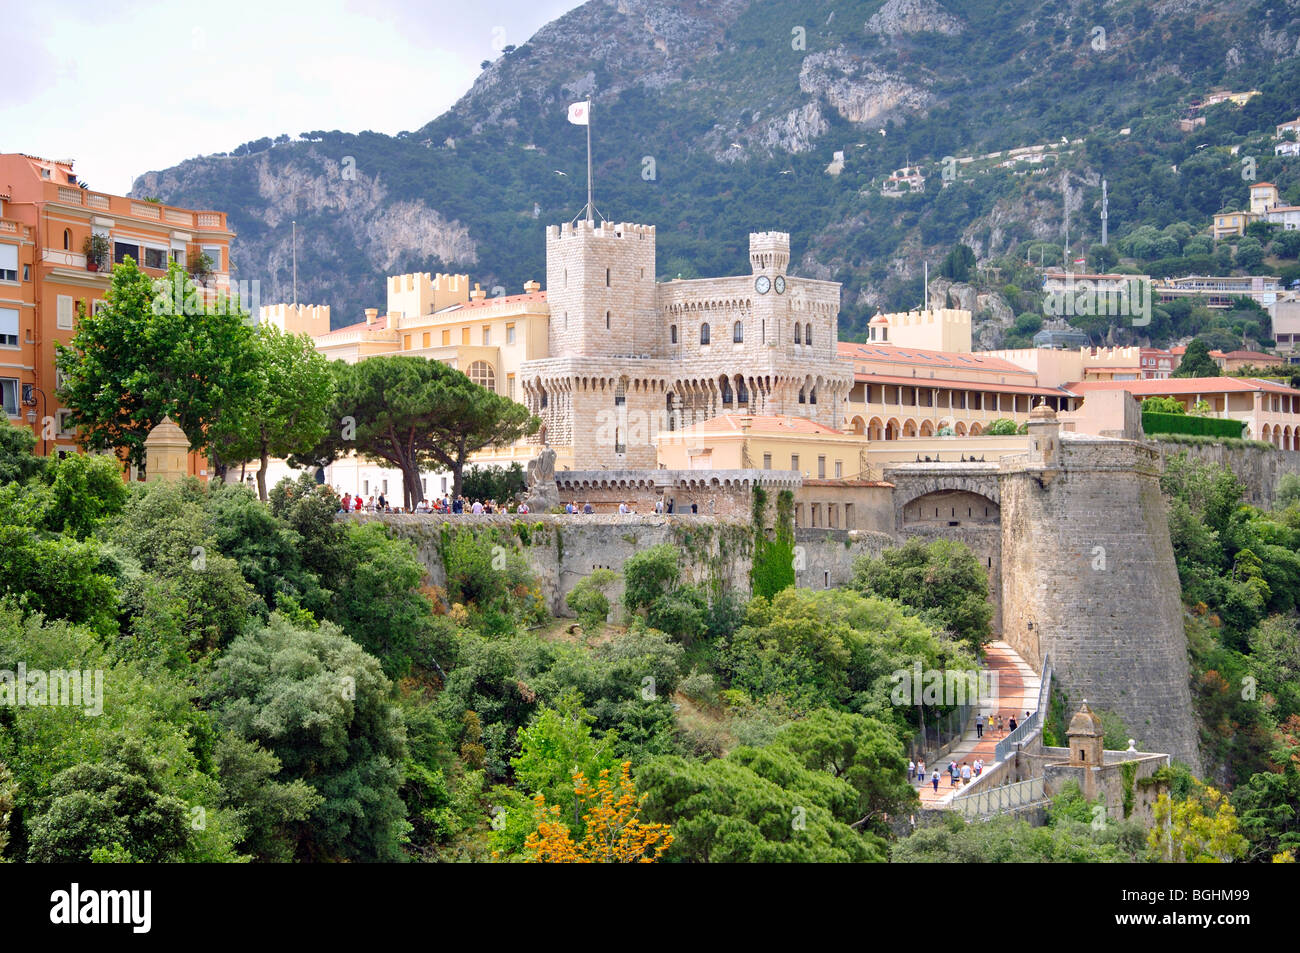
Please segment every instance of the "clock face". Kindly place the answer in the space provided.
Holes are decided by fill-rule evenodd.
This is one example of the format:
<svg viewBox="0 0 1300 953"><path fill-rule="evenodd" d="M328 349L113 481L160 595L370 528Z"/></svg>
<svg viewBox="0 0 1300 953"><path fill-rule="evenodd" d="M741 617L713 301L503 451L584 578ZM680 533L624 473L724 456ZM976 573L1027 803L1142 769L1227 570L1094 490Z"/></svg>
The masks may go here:
<svg viewBox="0 0 1300 953"><path fill-rule="evenodd" d="M775 291L779 294L783 294L786 289L786 278L780 275L775 278L774 285Z"/></svg>
<svg viewBox="0 0 1300 953"><path fill-rule="evenodd" d="M761 275L756 279L755 286L756 291L760 294L767 294L771 287L771 281L766 275Z"/></svg>

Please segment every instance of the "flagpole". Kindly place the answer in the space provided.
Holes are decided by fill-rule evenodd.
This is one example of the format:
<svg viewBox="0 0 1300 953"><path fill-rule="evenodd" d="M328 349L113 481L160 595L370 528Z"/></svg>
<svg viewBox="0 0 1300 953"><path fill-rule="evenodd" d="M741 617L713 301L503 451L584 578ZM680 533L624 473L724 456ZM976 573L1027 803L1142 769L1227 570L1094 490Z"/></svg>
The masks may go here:
<svg viewBox="0 0 1300 953"><path fill-rule="evenodd" d="M592 171L591 148L591 119L590 100L588 100L587 117L587 172L588 188L587 217L588 223L593 223Z"/></svg>

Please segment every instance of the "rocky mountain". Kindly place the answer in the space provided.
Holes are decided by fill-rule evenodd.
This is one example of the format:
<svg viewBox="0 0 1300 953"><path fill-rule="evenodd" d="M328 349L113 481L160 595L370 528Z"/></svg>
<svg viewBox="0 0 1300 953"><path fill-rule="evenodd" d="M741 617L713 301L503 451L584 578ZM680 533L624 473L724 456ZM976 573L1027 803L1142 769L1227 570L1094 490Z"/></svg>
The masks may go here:
<svg viewBox="0 0 1300 953"><path fill-rule="evenodd" d="M859 332L876 307L913 307L920 299L921 261L935 265L956 241L971 245L983 265L1024 254L1028 242L1061 243L1065 204L1070 203L1074 249L1097 242L1100 179L1109 178L1111 234L1184 220L1202 228L1214 212L1247 198L1238 152L1256 150L1258 174L1289 188L1298 174L1254 134L1294 117L1300 105L1300 10L1284 0L963 0L590 0L499 57L449 111L408 134L284 133L139 177L132 194L227 211L239 236L232 256L240 279L259 279L264 303L290 297L291 221L298 222L299 300L332 304L336 327L359 319L362 307L383 306L383 277L400 271L462 269L485 286L513 290L544 274L543 225L574 218L585 200L585 136L564 117L568 102L591 97L597 209L611 218L659 225L659 269L664 277L733 273L745 267L745 241L750 229L790 230L798 272L845 282L844 334ZM1175 122L1215 89L1260 90L1243 108L1227 104L1204 110L1207 125L1184 133ZM995 322L982 338L995 343L1014 301L985 289L983 311ZM888 177L909 165L925 175L923 192Z"/></svg>

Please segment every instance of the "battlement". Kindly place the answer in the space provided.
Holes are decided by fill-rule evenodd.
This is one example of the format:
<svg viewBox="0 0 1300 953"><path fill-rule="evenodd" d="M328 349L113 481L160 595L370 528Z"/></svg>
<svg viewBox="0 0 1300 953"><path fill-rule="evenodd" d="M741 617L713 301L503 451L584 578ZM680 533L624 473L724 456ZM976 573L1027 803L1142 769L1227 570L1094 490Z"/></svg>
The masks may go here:
<svg viewBox="0 0 1300 953"><path fill-rule="evenodd" d="M871 321L878 326L882 320L888 324L888 334L883 339L898 346L963 353L971 352L972 328L972 316L970 311L963 309L941 308L879 315Z"/></svg>
<svg viewBox="0 0 1300 953"><path fill-rule="evenodd" d="M330 305L278 303L261 307L259 313L261 323L272 325L289 334L307 333L313 337L328 333L330 329Z"/></svg>
<svg viewBox="0 0 1300 953"><path fill-rule="evenodd" d="M790 233L770 231L751 233L749 237L749 255L753 273L766 272L783 273L787 270L790 254Z"/></svg>
<svg viewBox="0 0 1300 953"><path fill-rule="evenodd" d="M468 302L470 292L468 274L438 273L436 277L426 273L412 273L387 277L387 313L409 317L416 317L434 312L453 305Z"/></svg>
<svg viewBox="0 0 1300 953"><path fill-rule="evenodd" d="M620 223L604 222L598 225L584 219L574 223L564 223L558 226L552 225L546 228L547 242L560 240L565 238L584 237L591 239L613 239L636 238L643 240L647 238L655 238L656 226L631 223Z"/></svg>

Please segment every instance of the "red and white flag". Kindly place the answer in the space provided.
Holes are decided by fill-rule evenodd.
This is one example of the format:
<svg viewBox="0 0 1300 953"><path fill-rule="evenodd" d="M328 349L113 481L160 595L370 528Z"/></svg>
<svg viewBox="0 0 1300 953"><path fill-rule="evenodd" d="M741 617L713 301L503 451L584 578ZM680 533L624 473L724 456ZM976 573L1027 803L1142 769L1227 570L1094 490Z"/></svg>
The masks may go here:
<svg viewBox="0 0 1300 953"><path fill-rule="evenodd" d="M568 122L579 125L589 125L589 112L590 104L588 100L571 104L568 108Z"/></svg>

